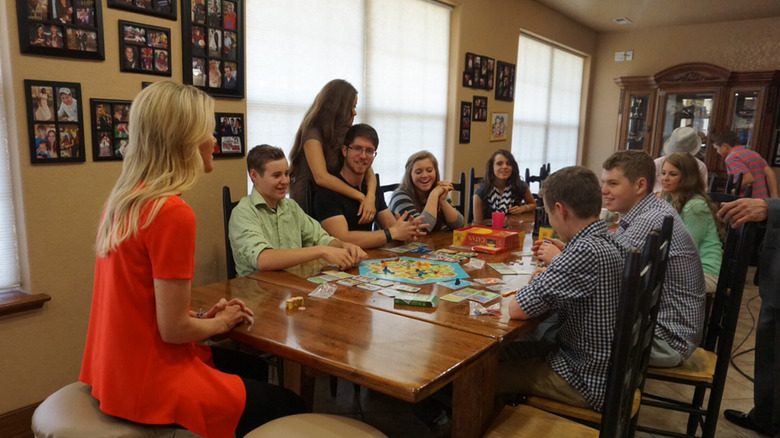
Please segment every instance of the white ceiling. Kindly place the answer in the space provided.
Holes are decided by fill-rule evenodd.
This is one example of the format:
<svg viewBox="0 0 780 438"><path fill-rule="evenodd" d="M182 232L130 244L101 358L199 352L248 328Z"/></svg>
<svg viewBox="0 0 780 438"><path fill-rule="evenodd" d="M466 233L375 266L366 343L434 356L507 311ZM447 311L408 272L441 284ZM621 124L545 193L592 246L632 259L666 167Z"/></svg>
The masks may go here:
<svg viewBox="0 0 780 438"><path fill-rule="evenodd" d="M540 3L598 32L629 31L641 29L691 24L702 24L780 16L780 0L775 0L535 0ZM632 24L618 25L612 21L618 17L625 17L631 20Z"/></svg>

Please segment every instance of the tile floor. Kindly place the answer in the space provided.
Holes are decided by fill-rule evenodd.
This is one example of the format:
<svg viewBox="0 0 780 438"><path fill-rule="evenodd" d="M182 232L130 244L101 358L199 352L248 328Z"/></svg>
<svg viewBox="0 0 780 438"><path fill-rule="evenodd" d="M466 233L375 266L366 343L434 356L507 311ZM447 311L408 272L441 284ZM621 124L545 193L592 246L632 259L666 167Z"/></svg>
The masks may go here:
<svg viewBox="0 0 780 438"><path fill-rule="evenodd" d="M428 429L414 416L411 405L365 388L357 388L349 382L339 380L336 398L330 396L328 376L323 376L316 381L314 408L314 412L338 414L358 419L372 425L392 438L430 437ZM726 409L749 410L752 406L752 383L731 366L729 370L716 437L720 438L745 437L753 438L761 435L733 426L723 418L722 411ZM757 287L752 285L754 267L748 273L748 284L745 289L739 324L735 338L735 347L739 346L738 351L754 348L754 328L760 304ZM656 427L669 428L683 432L688 419L684 414L643 407L640 413L640 424ZM692 394L692 391L684 391L678 386L661 382L649 382L647 387L661 394ZM753 376L753 352L738 356L735 362L747 375ZM636 437L652 437L653 435L638 432Z"/></svg>

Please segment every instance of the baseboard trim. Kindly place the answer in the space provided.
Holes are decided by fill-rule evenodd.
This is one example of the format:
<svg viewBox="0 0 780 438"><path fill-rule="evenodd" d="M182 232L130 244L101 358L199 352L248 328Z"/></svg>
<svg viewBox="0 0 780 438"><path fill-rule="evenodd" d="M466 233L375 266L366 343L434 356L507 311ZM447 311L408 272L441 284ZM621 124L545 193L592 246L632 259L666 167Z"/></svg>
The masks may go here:
<svg viewBox="0 0 780 438"><path fill-rule="evenodd" d="M20 408L0 415L0 437L13 438L33 438L34 436L31 427L31 421L33 413L40 403L35 404Z"/></svg>

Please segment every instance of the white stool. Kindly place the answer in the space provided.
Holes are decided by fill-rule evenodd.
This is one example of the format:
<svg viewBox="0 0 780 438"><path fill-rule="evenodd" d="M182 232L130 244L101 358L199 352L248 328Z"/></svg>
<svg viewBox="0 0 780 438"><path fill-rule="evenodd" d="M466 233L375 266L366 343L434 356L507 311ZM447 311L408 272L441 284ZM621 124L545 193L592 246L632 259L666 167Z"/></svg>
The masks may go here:
<svg viewBox="0 0 780 438"><path fill-rule="evenodd" d="M64 387L49 396L35 411L32 418L32 430L36 438L89 438L93 437L112 438L199 438L199 436L187 430L168 426L153 426L135 423L107 415L99 410L99 402L91 394L91 387L81 382L75 382Z"/></svg>
<svg viewBox="0 0 780 438"><path fill-rule="evenodd" d="M280 437L291 438L307 438L311 437L324 438L388 438L385 434L366 424L353 419L336 415L318 414L299 414L284 417L271 421L255 429L244 437L247 438L276 438Z"/></svg>

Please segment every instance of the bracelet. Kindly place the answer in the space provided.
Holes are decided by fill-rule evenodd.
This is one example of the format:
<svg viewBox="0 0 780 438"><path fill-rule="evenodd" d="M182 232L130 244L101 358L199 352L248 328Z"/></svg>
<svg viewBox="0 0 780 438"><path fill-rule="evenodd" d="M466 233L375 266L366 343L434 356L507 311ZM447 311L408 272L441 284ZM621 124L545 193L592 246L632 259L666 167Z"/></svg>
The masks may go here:
<svg viewBox="0 0 780 438"><path fill-rule="evenodd" d="M386 228L382 231L384 231L386 238L386 242L390 242L393 240L389 228Z"/></svg>

